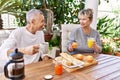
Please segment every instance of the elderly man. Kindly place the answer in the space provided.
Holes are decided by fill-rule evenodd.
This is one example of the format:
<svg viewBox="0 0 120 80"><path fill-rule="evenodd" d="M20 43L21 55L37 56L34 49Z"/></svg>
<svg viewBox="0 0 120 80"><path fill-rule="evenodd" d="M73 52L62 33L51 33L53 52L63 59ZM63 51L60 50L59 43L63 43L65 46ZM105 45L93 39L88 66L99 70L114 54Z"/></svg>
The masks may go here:
<svg viewBox="0 0 120 80"><path fill-rule="evenodd" d="M24 53L24 58L25 64L27 64L39 61L40 56L41 57L44 59L45 59L48 57L46 56L43 57L42 52L39 48L39 44L46 41L44 39L44 34L42 30L43 26L45 25L44 21L44 17L42 12L39 10L35 9L31 9L31 10L27 12L26 16L27 24L25 27L21 27L17 29L12 32L7 40L1 45L0 50L0 59L8 60L6 59L8 59L8 55L16 49L14 48L18 48L18 51Z"/></svg>

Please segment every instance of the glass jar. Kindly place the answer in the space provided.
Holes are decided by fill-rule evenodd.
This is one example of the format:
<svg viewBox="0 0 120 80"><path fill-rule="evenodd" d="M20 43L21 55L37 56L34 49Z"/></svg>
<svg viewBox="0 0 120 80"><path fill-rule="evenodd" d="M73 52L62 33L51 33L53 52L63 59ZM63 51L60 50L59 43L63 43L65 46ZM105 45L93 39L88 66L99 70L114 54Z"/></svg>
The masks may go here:
<svg viewBox="0 0 120 80"><path fill-rule="evenodd" d="M63 67L61 62L57 62L56 60L55 65L55 74L57 75L61 75L63 71Z"/></svg>

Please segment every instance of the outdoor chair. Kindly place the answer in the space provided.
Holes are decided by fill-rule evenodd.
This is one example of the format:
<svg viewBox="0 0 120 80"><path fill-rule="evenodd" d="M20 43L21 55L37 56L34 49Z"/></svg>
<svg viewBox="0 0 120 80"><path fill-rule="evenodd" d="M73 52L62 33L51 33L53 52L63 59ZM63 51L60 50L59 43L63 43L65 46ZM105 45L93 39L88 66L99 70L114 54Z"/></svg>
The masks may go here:
<svg viewBox="0 0 120 80"><path fill-rule="evenodd" d="M72 30L74 30L79 27L80 27L80 24L62 24L61 27L61 51L64 52L68 52L66 46L66 45L68 41L68 39Z"/></svg>

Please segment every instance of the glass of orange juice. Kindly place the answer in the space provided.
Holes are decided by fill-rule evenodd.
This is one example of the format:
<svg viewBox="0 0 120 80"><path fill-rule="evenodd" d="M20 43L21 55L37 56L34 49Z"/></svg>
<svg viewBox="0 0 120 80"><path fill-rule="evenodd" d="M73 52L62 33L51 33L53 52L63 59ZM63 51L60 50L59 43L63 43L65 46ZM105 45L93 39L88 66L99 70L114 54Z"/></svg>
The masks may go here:
<svg viewBox="0 0 120 80"><path fill-rule="evenodd" d="M60 75L62 74L62 68L63 70L62 63L58 61L56 61L55 64L55 69L54 67L55 74Z"/></svg>
<svg viewBox="0 0 120 80"><path fill-rule="evenodd" d="M93 46L94 40L95 42L94 38L88 38L87 40L88 48L92 48Z"/></svg>

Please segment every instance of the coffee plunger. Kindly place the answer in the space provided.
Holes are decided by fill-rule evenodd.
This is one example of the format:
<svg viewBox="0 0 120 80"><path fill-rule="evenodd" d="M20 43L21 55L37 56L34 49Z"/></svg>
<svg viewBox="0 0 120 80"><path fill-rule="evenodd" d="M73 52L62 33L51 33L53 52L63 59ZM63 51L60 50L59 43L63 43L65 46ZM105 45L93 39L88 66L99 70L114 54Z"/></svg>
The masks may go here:
<svg viewBox="0 0 120 80"><path fill-rule="evenodd" d="M17 51L19 50L17 49L14 50L16 51L9 54L10 60L8 61L4 67L4 73L5 77L6 77L13 80L22 80L24 77L24 64L23 53Z"/></svg>

